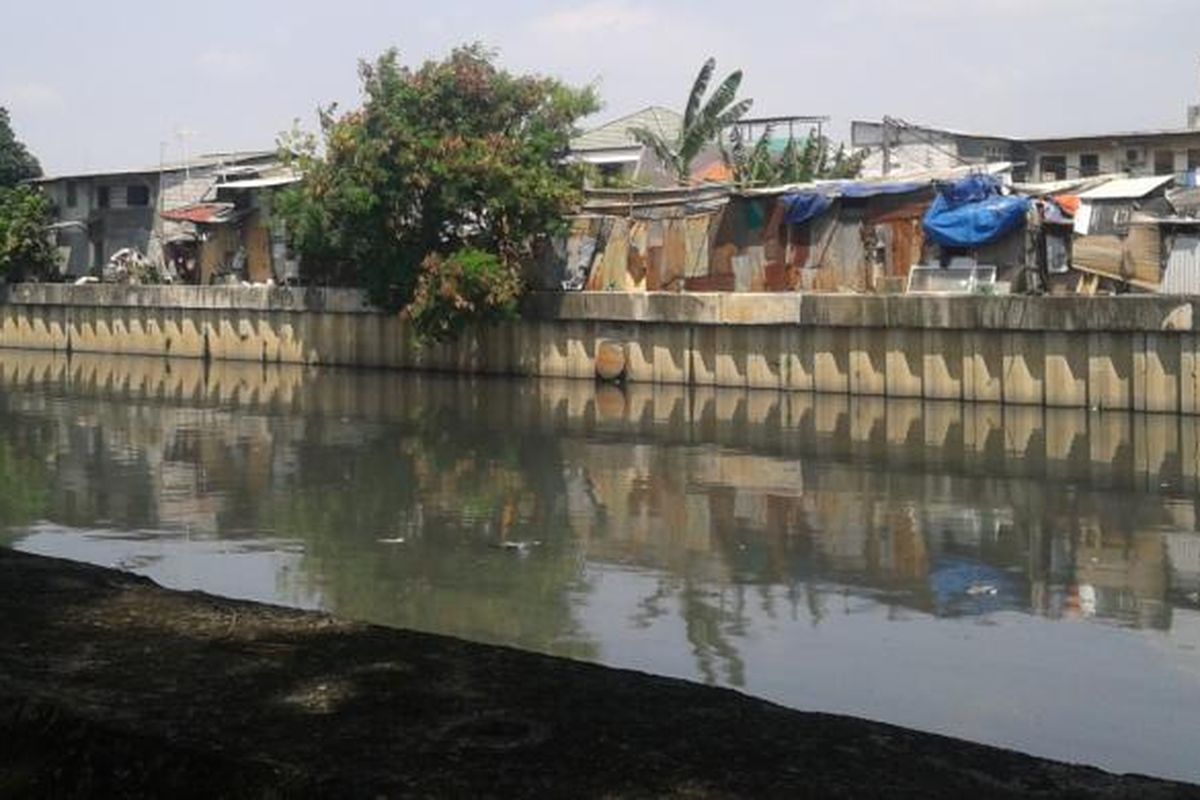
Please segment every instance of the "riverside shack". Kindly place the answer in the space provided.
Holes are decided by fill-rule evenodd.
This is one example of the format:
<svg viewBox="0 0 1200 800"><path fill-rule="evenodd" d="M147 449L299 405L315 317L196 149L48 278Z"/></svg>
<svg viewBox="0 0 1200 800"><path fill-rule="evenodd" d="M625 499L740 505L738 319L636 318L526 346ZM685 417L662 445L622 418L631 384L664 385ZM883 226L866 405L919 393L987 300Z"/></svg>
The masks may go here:
<svg viewBox="0 0 1200 800"><path fill-rule="evenodd" d="M959 169L889 180L828 181L741 190L720 183L667 189L589 190L581 213L570 220L569 233L549 250L538 266L535 283L547 289L608 291L855 292L901 291L910 269L929 256L922 221L937 195L937 184L968 176L973 170ZM993 165L988 174L1006 175L1009 165Z"/></svg>

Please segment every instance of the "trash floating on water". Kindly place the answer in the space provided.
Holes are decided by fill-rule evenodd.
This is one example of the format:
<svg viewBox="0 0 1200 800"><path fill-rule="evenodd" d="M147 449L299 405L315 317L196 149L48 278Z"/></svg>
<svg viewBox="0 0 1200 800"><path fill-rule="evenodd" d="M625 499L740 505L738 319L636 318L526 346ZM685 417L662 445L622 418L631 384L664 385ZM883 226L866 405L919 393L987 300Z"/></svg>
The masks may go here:
<svg viewBox="0 0 1200 800"><path fill-rule="evenodd" d="M525 554L542 544L539 540L512 540L510 541L503 541L493 545L500 549L515 552L519 554Z"/></svg>
<svg viewBox="0 0 1200 800"><path fill-rule="evenodd" d="M995 595L999 592L996 586L989 584L972 584L966 588L966 595L973 596Z"/></svg>
<svg viewBox="0 0 1200 800"><path fill-rule="evenodd" d="M387 544L404 544L406 541L405 537L395 537L391 538L382 538L377 540L378 543Z"/></svg>

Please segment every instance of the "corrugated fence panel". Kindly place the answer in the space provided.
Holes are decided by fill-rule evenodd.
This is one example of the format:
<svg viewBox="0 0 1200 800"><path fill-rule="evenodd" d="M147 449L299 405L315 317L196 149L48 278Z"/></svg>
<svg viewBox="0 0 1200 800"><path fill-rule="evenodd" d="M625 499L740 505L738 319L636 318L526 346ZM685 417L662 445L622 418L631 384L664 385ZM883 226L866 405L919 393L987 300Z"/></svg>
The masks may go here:
<svg viewBox="0 0 1200 800"><path fill-rule="evenodd" d="M1160 293L1192 295L1200 294L1200 235L1177 236L1170 253L1160 289Z"/></svg>

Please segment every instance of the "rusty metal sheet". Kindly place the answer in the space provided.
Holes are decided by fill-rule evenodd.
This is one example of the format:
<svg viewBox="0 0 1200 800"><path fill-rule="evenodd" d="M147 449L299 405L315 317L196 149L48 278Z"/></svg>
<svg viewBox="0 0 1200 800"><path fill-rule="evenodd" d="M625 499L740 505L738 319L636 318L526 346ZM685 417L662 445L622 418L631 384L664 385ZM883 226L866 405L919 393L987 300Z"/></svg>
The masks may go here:
<svg viewBox="0 0 1200 800"><path fill-rule="evenodd" d="M772 201L762 233L762 244L764 248L764 256L766 265L785 266L787 258L787 225L784 221L785 209L782 203L777 201Z"/></svg>
<svg viewBox="0 0 1200 800"><path fill-rule="evenodd" d="M594 291L621 290L631 290L635 287L628 273L629 220L622 218L612 218L610 231L605 242L604 249L598 258L589 277L587 288Z"/></svg>
<svg viewBox="0 0 1200 800"><path fill-rule="evenodd" d="M886 274L893 276L907 276L912 266L921 262L921 258L924 242L924 235L919 219L899 219L886 224L890 234L890 241Z"/></svg>
<svg viewBox="0 0 1200 800"><path fill-rule="evenodd" d="M709 274L727 274L732 275L732 257L737 254L737 245L733 214L728 206L719 213L714 225L714 229L709 249L710 255Z"/></svg>
<svg viewBox="0 0 1200 800"><path fill-rule="evenodd" d="M663 289L672 289L683 280L686 257L686 249L683 222L679 219L663 220L664 230L664 242L661 268L661 285Z"/></svg>
<svg viewBox="0 0 1200 800"><path fill-rule="evenodd" d="M647 267L648 233L649 222L638 220L631 222L630 231L630 238L627 256L627 272L636 289L640 291L645 291L647 287Z"/></svg>
<svg viewBox="0 0 1200 800"><path fill-rule="evenodd" d="M774 292L792 291L799 288L799 270L782 263L769 263L764 266L763 273L763 291Z"/></svg>
<svg viewBox="0 0 1200 800"><path fill-rule="evenodd" d="M704 292L714 292L719 291L730 292L735 291L735 281L733 273L722 275L709 275L701 277L690 278L684 279L684 287L685 291Z"/></svg>
<svg viewBox="0 0 1200 800"><path fill-rule="evenodd" d="M685 277L699 277L709 274L709 243L710 239L709 226L712 218L708 215L686 217L682 222L685 252L683 270Z"/></svg>
<svg viewBox="0 0 1200 800"><path fill-rule="evenodd" d="M879 224L902 220L921 219L932 202L933 198L933 192L900 196L881 196L873 199L868 203L865 214L866 220L872 224Z"/></svg>
<svg viewBox="0 0 1200 800"><path fill-rule="evenodd" d="M648 291L657 291L664 288L663 275L663 269L665 234L664 222L660 220L651 220L646 222L647 227L646 248L646 287Z"/></svg>
<svg viewBox="0 0 1200 800"><path fill-rule="evenodd" d="M856 291L866 290L869 285L869 267L863 239L863 223L858 219L851 220L838 220L831 234L829 245L823 252L818 268L831 274L821 282L825 285L832 285L832 290L846 289Z"/></svg>

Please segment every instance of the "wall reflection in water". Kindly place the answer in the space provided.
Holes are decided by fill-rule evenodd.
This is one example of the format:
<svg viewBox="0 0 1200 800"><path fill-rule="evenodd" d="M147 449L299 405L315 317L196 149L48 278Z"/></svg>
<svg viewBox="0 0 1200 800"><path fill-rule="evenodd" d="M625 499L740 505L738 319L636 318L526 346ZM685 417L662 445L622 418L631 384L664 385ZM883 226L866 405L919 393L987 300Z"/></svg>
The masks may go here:
<svg viewBox="0 0 1200 800"><path fill-rule="evenodd" d="M967 699L969 689L949 666L927 700L875 697L878 678L857 659L885 658L886 644L905 621L921 620L946 649L920 642L923 657L986 661L996 642L981 634L979 622L1063 638L1061 620L1086 622L1076 646L1115 664L1114 648L1131 654L1120 670L1143 670L1148 648L1181 695L1200 699L1200 540L1196 523L1200 420L1178 417L737 391L315 370L290 366L8 353L0 356L0 520L15 547L127 567L173 585L334 610L348 616L740 686L796 705L865 714L1066 757L1124 765L1113 744L1044 741ZM1129 757L1134 769L1189 776L1190 761L1158 745ZM838 679L822 679L818 662L794 667L822 646ZM966 651L944 642L965 632L973 642Z"/></svg>

